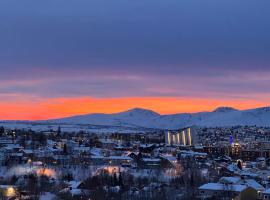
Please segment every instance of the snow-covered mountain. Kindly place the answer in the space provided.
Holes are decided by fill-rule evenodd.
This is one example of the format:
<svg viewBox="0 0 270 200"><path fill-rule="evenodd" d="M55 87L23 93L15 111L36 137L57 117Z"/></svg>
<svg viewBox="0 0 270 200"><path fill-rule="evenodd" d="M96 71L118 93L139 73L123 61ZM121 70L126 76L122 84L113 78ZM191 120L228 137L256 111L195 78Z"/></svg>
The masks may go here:
<svg viewBox="0 0 270 200"><path fill-rule="evenodd" d="M230 126L245 125L270 126L270 107L266 107L246 110L239 110L229 107L220 107L211 112L189 113L176 114L168 115L161 115L153 111L139 108L137 108L124 112L113 114L92 114L76 116L65 118L46 121L50 123L79 124L99 125L114 126L137 127L153 128L166 129L175 129L192 125L212 127Z"/></svg>

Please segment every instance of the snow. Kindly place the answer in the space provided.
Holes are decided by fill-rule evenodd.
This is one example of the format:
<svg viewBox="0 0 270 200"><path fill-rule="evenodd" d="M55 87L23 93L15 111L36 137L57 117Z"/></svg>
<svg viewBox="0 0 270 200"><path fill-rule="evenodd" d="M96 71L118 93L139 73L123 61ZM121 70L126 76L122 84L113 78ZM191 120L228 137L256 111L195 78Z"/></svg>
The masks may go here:
<svg viewBox="0 0 270 200"><path fill-rule="evenodd" d="M33 152L33 150L29 149L24 149L23 152L27 154L32 154Z"/></svg>
<svg viewBox="0 0 270 200"><path fill-rule="evenodd" d="M90 153L94 156L101 156L102 154L103 149L99 148L92 148L90 151Z"/></svg>
<svg viewBox="0 0 270 200"><path fill-rule="evenodd" d="M253 179L247 179L243 181L245 182L244 183L248 186L258 191L263 191L265 188L263 186Z"/></svg>
<svg viewBox="0 0 270 200"><path fill-rule="evenodd" d="M80 181L76 182L78 181L71 181L68 183L72 189L77 189L81 183Z"/></svg>
<svg viewBox="0 0 270 200"><path fill-rule="evenodd" d="M40 200L51 200L55 198L56 196L54 194L50 193L46 193L40 196Z"/></svg>
<svg viewBox="0 0 270 200"><path fill-rule="evenodd" d="M161 154L160 157L161 157L168 160L168 161L172 162L176 162L177 160L177 158L176 157L169 154Z"/></svg>
<svg viewBox="0 0 270 200"><path fill-rule="evenodd" d="M158 158L143 158L142 160L146 162L159 162L162 160Z"/></svg>
<svg viewBox="0 0 270 200"><path fill-rule="evenodd" d="M142 148L146 148L153 147L156 145L152 144L140 144L141 149Z"/></svg>
<svg viewBox="0 0 270 200"><path fill-rule="evenodd" d="M241 185L237 184L227 185L219 183L209 183L205 184L199 187L200 190L208 190L221 191L225 190L230 191L241 192L247 188L247 186L245 185Z"/></svg>
<svg viewBox="0 0 270 200"><path fill-rule="evenodd" d="M0 185L0 189L7 189L11 187L15 187L11 185Z"/></svg>
<svg viewBox="0 0 270 200"><path fill-rule="evenodd" d="M231 165L227 166L227 168L230 172L239 173L240 171L240 169L234 164L229 164Z"/></svg>
<svg viewBox="0 0 270 200"><path fill-rule="evenodd" d="M220 182L225 183L234 184L240 182L241 178L239 177L222 177L221 179L220 177Z"/></svg>
<svg viewBox="0 0 270 200"><path fill-rule="evenodd" d="M262 193L269 195L270 195L270 188L266 190Z"/></svg>
<svg viewBox="0 0 270 200"><path fill-rule="evenodd" d="M103 156L91 156L92 159L99 159L114 160L127 160L132 161L133 159L127 156L111 156L107 157Z"/></svg>
<svg viewBox="0 0 270 200"><path fill-rule="evenodd" d="M80 189L71 189L70 192L72 195L72 196L81 195L82 194L82 190Z"/></svg>
<svg viewBox="0 0 270 200"><path fill-rule="evenodd" d="M195 152L191 150L184 150L180 151L182 157L189 156L203 156L201 157L207 156L207 153Z"/></svg>

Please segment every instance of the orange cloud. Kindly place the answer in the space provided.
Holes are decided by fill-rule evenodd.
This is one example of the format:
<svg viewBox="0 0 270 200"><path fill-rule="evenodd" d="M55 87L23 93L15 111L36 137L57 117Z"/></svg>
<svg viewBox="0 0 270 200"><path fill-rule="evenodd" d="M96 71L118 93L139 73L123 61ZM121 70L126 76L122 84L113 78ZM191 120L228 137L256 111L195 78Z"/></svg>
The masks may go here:
<svg viewBox="0 0 270 200"><path fill-rule="evenodd" d="M81 114L96 113L114 113L137 107L150 109L162 114L167 114L187 112L192 112L209 111L221 106L231 106L240 109L245 109L258 107L268 105L264 102L248 100L228 100L210 99L188 98L162 97L141 97L119 98L97 98L81 97L79 98L58 98L42 100L35 100L31 102L23 101L15 102L17 101L9 102L0 102L0 119L5 120L35 120L57 118Z"/></svg>

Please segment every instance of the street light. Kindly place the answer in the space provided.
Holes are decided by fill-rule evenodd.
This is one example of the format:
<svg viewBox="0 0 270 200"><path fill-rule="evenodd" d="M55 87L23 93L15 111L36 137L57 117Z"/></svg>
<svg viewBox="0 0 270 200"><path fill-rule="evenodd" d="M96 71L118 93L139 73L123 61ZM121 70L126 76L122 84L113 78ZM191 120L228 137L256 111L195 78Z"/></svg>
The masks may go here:
<svg viewBox="0 0 270 200"><path fill-rule="evenodd" d="M29 158L27 162L29 165L31 169L32 166L32 160Z"/></svg>

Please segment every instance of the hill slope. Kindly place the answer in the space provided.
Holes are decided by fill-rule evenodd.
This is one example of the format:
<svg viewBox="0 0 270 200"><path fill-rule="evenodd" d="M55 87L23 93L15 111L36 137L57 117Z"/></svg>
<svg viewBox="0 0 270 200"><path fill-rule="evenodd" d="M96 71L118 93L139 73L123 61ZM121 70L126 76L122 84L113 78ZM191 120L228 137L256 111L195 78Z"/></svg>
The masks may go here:
<svg viewBox="0 0 270 200"><path fill-rule="evenodd" d="M245 125L270 126L270 107L266 107L254 109L245 110L241 111L233 108L227 107L221 107L211 112L205 112L195 113L191 114L187 113L168 115L161 115L157 113L150 110L143 109L137 108L124 112L113 114L92 114L76 116L66 118L51 120L47 122L54 123L79 124L101 125L114 126L139 127L153 128L168 129L174 129L193 125L213 127Z"/></svg>

